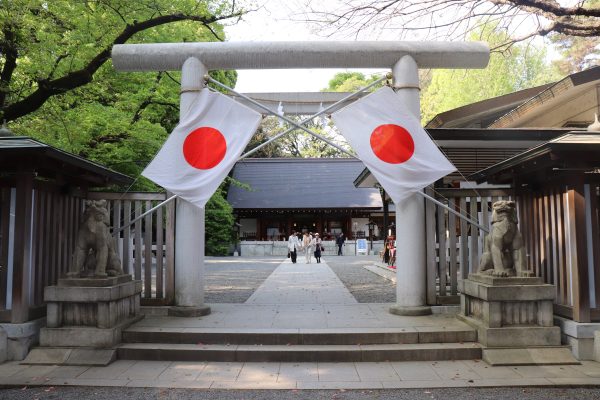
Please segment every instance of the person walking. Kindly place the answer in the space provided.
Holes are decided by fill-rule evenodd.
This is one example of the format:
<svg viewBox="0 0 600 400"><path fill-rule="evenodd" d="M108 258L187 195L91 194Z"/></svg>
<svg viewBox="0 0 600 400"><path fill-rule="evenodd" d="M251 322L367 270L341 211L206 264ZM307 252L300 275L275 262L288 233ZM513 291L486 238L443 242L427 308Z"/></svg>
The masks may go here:
<svg viewBox="0 0 600 400"><path fill-rule="evenodd" d="M313 250L314 252L314 240L311 234L305 232L302 243L302 248L304 249L306 258L306 262L307 264L311 263L312 255Z"/></svg>
<svg viewBox="0 0 600 400"><path fill-rule="evenodd" d="M315 233L315 245L316 247L314 253L315 258L317 263L320 263L321 261L322 241L318 233Z"/></svg>
<svg viewBox="0 0 600 400"><path fill-rule="evenodd" d="M297 259L297 250L299 250L301 246L300 242L297 235L295 231L292 231L292 234L289 236L288 241L288 248L290 255L290 256L292 263L296 263Z"/></svg>
<svg viewBox="0 0 600 400"><path fill-rule="evenodd" d="M342 231L340 233L336 240L336 243L338 247L338 256L344 255L342 253L342 246L344 245L345 241L345 237Z"/></svg>

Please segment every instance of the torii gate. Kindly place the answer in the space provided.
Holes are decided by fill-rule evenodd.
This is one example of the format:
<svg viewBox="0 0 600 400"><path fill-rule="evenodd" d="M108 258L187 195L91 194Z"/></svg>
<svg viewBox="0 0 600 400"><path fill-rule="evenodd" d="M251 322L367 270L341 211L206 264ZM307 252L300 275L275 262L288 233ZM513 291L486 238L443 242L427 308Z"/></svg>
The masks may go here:
<svg viewBox="0 0 600 400"><path fill-rule="evenodd" d="M210 69L280 69L303 68L391 68L393 76L393 85L408 110L420 121L420 109L418 68L484 68L489 60L489 47L482 42L427 42L353 41L329 42L225 42L138 44L114 45L112 53L113 66L119 71L154 71L181 70L180 120L188 112L196 92L203 89L205 76ZM426 303L426 272L424 199L420 196L413 195L396 206L397 253L402 254L403 266L397 269L396 303L389 311L399 315L422 315L431 313L431 309ZM181 199L177 199L175 245L175 305L189 311L186 315L202 315L211 311L204 303L204 244L205 240L204 211Z"/></svg>

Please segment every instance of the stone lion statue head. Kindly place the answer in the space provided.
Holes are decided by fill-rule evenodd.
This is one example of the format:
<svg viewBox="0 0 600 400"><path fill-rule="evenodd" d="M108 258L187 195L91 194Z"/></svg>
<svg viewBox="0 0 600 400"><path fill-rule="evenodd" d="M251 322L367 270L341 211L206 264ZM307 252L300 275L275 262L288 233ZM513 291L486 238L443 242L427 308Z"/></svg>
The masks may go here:
<svg viewBox="0 0 600 400"><path fill-rule="evenodd" d="M494 203L492 207L493 212L492 215L492 223L494 223L506 219L515 224L517 224L518 220L516 208L516 204L514 201L506 200L501 200Z"/></svg>

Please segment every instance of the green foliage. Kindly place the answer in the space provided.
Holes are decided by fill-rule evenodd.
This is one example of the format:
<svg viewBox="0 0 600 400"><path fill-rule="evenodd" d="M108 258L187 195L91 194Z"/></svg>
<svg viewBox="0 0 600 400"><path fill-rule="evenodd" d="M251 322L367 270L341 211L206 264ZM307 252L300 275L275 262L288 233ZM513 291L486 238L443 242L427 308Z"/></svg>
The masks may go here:
<svg viewBox="0 0 600 400"><path fill-rule="evenodd" d="M333 157L347 157L343 152L320 139L298 129L281 137L258 150L249 157L255 158L264 157L266 158L281 157L316 158ZM286 123L280 125L278 118L272 116L264 118L258 132L254 136L247 147L246 152L265 142L270 138L288 129L290 125ZM322 126L320 121L313 120L305 124L307 128L338 145L348 150L349 148L341 136L328 126ZM304 116L288 116L300 123Z"/></svg>
<svg viewBox="0 0 600 400"><path fill-rule="evenodd" d="M531 45L519 44L504 53L492 53L487 68L478 70L433 70L431 82L422 92L422 122L425 124L438 114L442 112L475 102L491 98L547 83L559 79L553 69L545 63L545 51ZM491 48L496 43L502 43L506 41L507 37L505 32L497 31L487 25L484 29L490 31L480 35L488 39ZM479 34L475 34L469 39L474 40L479 38Z"/></svg>
<svg viewBox="0 0 600 400"><path fill-rule="evenodd" d="M180 72L117 73L108 59L113 42L126 31L156 18L190 16L189 20L164 23L137 32L126 42L137 43L211 41L223 39L223 26L216 22L208 24L203 22L235 13L230 0L98 0L94 1L72 0L0 0L0 113L4 114L16 104L32 107L31 98L47 85L53 94L42 103L10 123L10 129L18 135L29 136L137 178L131 190L157 190L156 185L138 175L160 148L179 120ZM231 239L232 207L226 202L223 191L218 191L208 202L206 210L207 254L225 254ZM210 76L234 88L237 77L236 71L210 71ZM61 90L52 91L61 84Z"/></svg>
<svg viewBox="0 0 600 400"><path fill-rule="evenodd" d="M345 92L354 92L370 84L381 77L377 75L371 75L367 78L364 74L357 72L344 72L335 74L333 78L329 82L328 88L322 91ZM382 87L383 83L370 90L373 91L378 87Z"/></svg>
<svg viewBox="0 0 600 400"><path fill-rule="evenodd" d="M585 69L600 65L600 39L598 36L584 37L577 37L558 33L554 33L550 36L550 40L554 45L562 57L552 62L562 75L566 75L584 70ZM582 6L587 9L600 7L600 0L588 0Z"/></svg>
<svg viewBox="0 0 600 400"><path fill-rule="evenodd" d="M229 246L233 241L233 226L234 222L233 209L229 203L225 199L225 194L220 188L210 199L207 203L205 209L205 229L206 233L205 244L205 249L206 255L213 256L220 256L228 254Z"/></svg>
<svg viewBox="0 0 600 400"><path fill-rule="evenodd" d="M9 128L18 135L30 136L132 176L137 177L158 150L178 121L180 73L117 73L108 60L96 71L91 82L51 97L38 109L10 123ZM0 46L5 52L15 46L18 50L14 72L0 83L0 89L5 96L1 106L5 108L26 99L44 83L63 77L85 67L105 49L109 49L117 36L129 26L160 16L172 14L188 14L206 19L230 6L230 1L164 0L101 0L97 1L39 0L15 0L8 2L0 1ZM210 30L203 23L189 20L163 24L136 33L129 41L139 43L197 41L214 41L223 36L223 27L217 23L210 24ZM233 87L237 77L236 71L211 71L211 76ZM144 178L139 178L131 190L152 190L157 188ZM9 58L0 56L0 69L5 70Z"/></svg>

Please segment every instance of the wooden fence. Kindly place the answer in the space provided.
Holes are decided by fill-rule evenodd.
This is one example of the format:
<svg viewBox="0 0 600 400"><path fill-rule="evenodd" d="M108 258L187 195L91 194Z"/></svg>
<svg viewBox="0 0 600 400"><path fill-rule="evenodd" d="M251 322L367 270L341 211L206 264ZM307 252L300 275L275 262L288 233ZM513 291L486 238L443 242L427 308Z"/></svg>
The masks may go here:
<svg viewBox="0 0 600 400"><path fill-rule="evenodd" d="M167 198L165 193L127 193L89 192L88 199L106 199L108 203L111 224L121 258L124 272L130 274L137 280L142 280L143 286L141 301L141 305L167 305L172 303L174 296L174 239L175 201L171 202L138 220L132 226L130 222Z"/></svg>
<svg viewBox="0 0 600 400"><path fill-rule="evenodd" d="M520 207L521 226L529 255L529 265L548 283L556 285L555 313L579 322L600 321L600 220L599 216L600 200L600 183L576 181L559 185L549 186L536 191L523 191L517 194Z"/></svg>
<svg viewBox="0 0 600 400"><path fill-rule="evenodd" d="M426 246L427 268L427 302L431 305L456 304L460 303L458 288L458 280L466 278L469 273L477 271L479 258L482 252L484 236L484 231L431 202L426 201ZM501 199L511 199L511 189L436 189L435 193L431 190L428 194L435 195L436 199L476 221L482 226L489 227L491 216L491 203Z"/></svg>
<svg viewBox="0 0 600 400"><path fill-rule="evenodd" d="M124 270L143 282L142 305L168 305L174 302L174 234L175 202L171 203L151 213L130 226L132 220L167 197L163 193L63 193L58 187L29 178L0 187L0 322L21 323L44 315L43 288L55 284L58 278L68 270L75 243L76 232L84 209L84 199L107 199L116 241ZM537 191L517 193L520 223L526 244L529 264L546 282L556 285L557 295L555 310L557 314L582 322L600 320L600 299L598 295L600 284L600 184L580 182ZM432 203L426 202L427 300L429 304L458 304L458 281L477 269L483 246L484 232ZM490 225L492 203L497 200L511 198L512 189L437 189L434 196L451 207L466 213L484 227Z"/></svg>
<svg viewBox="0 0 600 400"><path fill-rule="evenodd" d="M14 186L8 185L0 187L0 322L22 323L45 315L45 305L43 299L44 286L55 284L60 276L68 271L75 242L77 227L83 212L83 198L81 193L65 194L56 186L40 181L34 181L33 176L23 176Z"/></svg>

